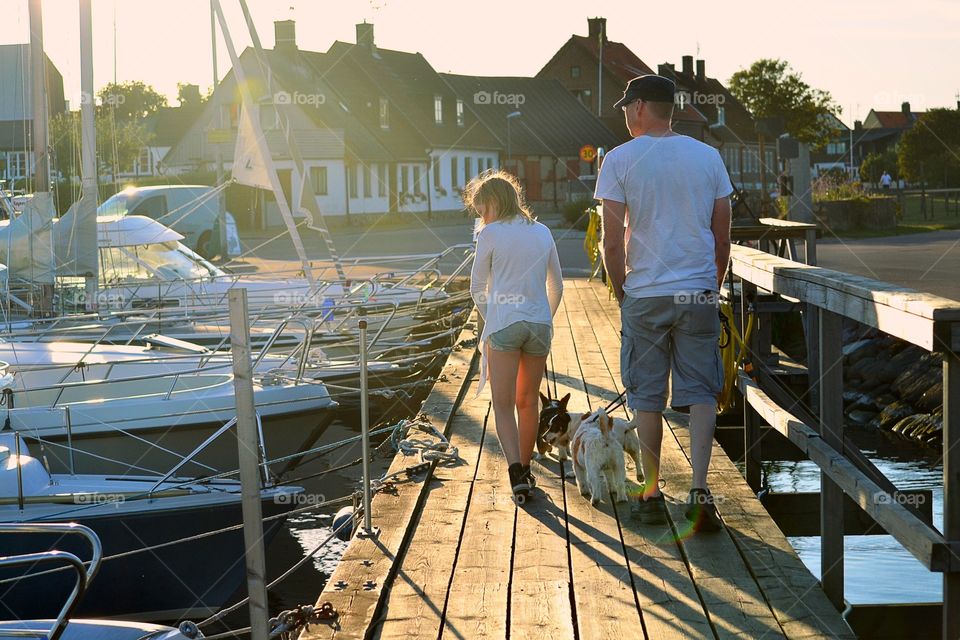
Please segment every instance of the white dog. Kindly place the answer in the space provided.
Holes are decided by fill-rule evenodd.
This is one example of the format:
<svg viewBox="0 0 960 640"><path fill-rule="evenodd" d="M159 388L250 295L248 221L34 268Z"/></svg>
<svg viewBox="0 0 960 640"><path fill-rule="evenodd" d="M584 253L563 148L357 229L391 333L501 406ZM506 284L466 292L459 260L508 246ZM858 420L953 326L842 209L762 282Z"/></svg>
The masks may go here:
<svg viewBox="0 0 960 640"><path fill-rule="evenodd" d="M557 459L562 460L571 459L570 452L571 442L581 422L593 414L588 413L580 414L566 411L566 401L569 395L560 401L549 402L545 397L541 396L544 402L544 408L541 414L541 434L537 440L541 439L549 445L557 447ZM612 432L615 439L634 462L637 482L642 482L642 469L640 459L640 445L634 422L618 418L613 418Z"/></svg>
<svg viewBox="0 0 960 640"><path fill-rule="evenodd" d="M571 440L571 447L574 472L581 495L590 496L592 504L596 505L611 493L617 502L627 501L625 466L622 446L614 432L613 421L602 409L583 418Z"/></svg>

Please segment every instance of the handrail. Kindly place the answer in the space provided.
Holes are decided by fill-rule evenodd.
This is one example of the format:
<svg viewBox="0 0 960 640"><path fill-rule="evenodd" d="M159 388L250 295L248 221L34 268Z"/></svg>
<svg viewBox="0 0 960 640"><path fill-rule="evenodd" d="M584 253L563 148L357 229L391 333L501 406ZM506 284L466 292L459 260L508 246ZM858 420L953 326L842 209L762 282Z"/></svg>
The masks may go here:
<svg viewBox="0 0 960 640"><path fill-rule="evenodd" d="M77 576L77 582L54 621L50 634L49 640L58 640L66 628L70 618L85 592L87 587L99 570L102 559L102 546L96 533L86 526L73 523L1 523L0 534L58 533L80 535L87 540L91 548L91 557L87 566L74 554L54 550L45 552L25 554L7 557L0 557L0 566L34 565L42 563L63 563L73 568Z"/></svg>

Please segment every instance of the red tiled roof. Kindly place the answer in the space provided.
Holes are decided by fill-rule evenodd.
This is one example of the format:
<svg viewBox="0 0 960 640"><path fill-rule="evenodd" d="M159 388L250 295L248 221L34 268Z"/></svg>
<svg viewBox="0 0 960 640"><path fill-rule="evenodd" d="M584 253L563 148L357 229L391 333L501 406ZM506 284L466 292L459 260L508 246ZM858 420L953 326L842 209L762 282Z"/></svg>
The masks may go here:
<svg viewBox="0 0 960 640"><path fill-rule="evenodd" d="M614 73L625 83L631 79L640 75L656 73L640 59L624 44L607 40L603 47L603 60L605 68ZM585 36L573 35L571 39L585 49L595 57L598 57L598 42L596 38Z"/></svg>
<svg viewBox="0 0 960 640"><path fill-rule="evenodd" d="M913 124L919 115L917 112L906 114L902 111L872 111L882 128L910 128Z"/></svg>

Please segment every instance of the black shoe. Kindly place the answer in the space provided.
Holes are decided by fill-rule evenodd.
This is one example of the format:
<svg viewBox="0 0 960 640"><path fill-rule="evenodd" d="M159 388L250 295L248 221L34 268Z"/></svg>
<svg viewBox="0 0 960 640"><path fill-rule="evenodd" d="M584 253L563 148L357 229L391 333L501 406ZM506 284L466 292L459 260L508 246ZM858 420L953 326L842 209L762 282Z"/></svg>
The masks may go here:
<svg viewBox="0 0 960 640"><path fill-rule="evenodd" d="M631 504L631 517L639 521L644 524L657 525L661 525L666 524L665 500L662 494L645 499L641 499Z"/></svg>
<svg viewBox="0 0 960 640"><path fill-rule="evenodd" d="M709 490L703 489L691 489L688 495L685 517L693 524L695 531L712 532L719 531L723 525L717 512L714 499Z"/></svg>
<svg viewBox="0 0 960 640"><path fill-rule="evenodd" d="M514 463L509 466L508 471L511 487L516 504L523 505L529 496L531 487L527 478L524 472L523 466L519 463Z"/></svg>
<svg viewBox="0 0 960 640"><path fill-rule="evenodd" d="M536 487L536 477L532 474L532 470L530 465L523 465L522 470L523 477L527 482L531 490Z"/></svg>

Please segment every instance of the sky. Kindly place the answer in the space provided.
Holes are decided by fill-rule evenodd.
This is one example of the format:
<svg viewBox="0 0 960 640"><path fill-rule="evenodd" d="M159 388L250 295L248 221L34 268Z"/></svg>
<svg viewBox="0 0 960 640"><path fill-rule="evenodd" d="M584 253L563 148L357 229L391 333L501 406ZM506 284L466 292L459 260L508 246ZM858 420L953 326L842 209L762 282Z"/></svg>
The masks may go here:
<svg viewBox="0 0 960 640"><path fill-rule="evenodd" d="M863 119L871 108L896 111L907 100L915 111L936 107L956 107L960 88L960 0L806 0L802 3L771 3L764 0L687 0L682 5L662 3L663 11L650 10L656 3L616 0L594 0L590 3L531 0L247 0L263 45L273 47L273 20L295 19L300 49L325 51L334 40L355 42L355 24L365 20L374 24L377 47L422 53L437 71L476 75L534 76L571 34L587 34L587 17L607 17L608 39L624 43L652 68L665 61L680 65L683 54L705 59L707 74L726 83L732 73L763 57L785 58L811 86L828 91L842 109L841 120ZM209 0L93 0L94 70L96 88L110 81L140 80L157 88L175 106L178 82L197 84L205 91L213 82ZM78 0L43 0L45 50L64 77L66 96L74 109L80 102ZM0 0L0 44L29 41L27 0ZM235 45L241 50L251 42L237 0L221 0ZM221 79L230 66L223 39L218 31L218 73Z"/></svg>

